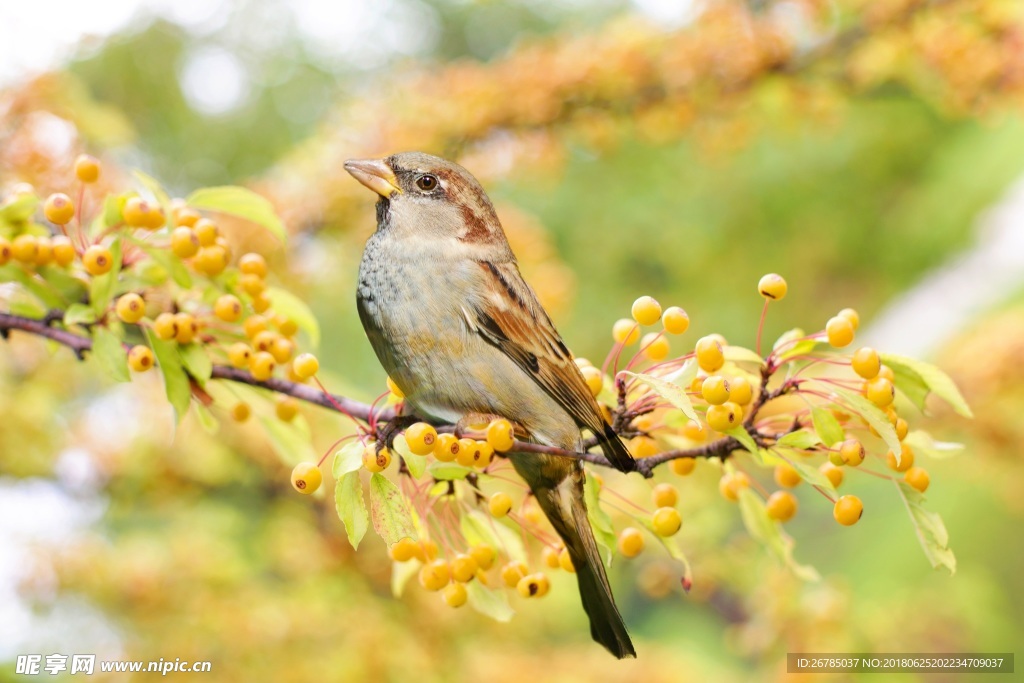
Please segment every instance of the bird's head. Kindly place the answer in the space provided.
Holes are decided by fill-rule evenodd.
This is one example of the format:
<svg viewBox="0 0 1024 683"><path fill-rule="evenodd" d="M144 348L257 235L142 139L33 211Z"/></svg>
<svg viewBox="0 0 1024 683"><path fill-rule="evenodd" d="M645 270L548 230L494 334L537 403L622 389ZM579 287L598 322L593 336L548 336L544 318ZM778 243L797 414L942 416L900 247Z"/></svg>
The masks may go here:
<svg viewBox="0 0 1024 683"><path fill-rule="evenodd" d="M351 160L345 162L344 168L365 186L380 195L377 206L378 229L393 232L396 237L441 240L456 240L463 243L508 245L492 204L476 178L462 166L435 156L419 152L403 152L381 159Z"/></svg>

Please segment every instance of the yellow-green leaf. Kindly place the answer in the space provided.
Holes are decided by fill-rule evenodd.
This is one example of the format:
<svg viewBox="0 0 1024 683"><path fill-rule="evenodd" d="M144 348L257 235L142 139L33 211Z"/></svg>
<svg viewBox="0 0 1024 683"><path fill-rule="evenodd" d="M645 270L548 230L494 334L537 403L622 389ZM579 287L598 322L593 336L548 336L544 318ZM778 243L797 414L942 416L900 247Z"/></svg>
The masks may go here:
<svg viewBox="0 0 1024 683"><path fill-rule="evenodd" d="M198 209L231 215L250 221L265 228L282 242L286 241L286 232L283 224L269 201L260 195L246 188L237 186L222 186L198 189L187 198L188 205Z"/></svg>
<svg viewBox="0 0 1024 683"><path fill-rule="evenodd" d="M272 447L285 464L293 466L301 462L318 460L312 444L306 423L297 418L288 423L275 418L261 416L260 421Z"/></svg>
<svg viewBox="0 0 1024 683"><path fill-rule="evenodd" d="M820 576L814 567L797 563L793 557L793 542L791 538L783 534L777 522L769 517L764 503L758 494L744 486L739 492L739 505L743 521L750 535L763 544L799 578L806 581L818 581Z"/></svg>
<svg viewBox="0 0 1024 683"><path fill-rule="evenodd" d="M644 374L635 373L628 371L620 371L620 375L631 378L648 387L676 408L680 410L690 419L700 423L699 419L685 390L672 381Z"/></svg>
<svg viewBox="0 0 1024 683"><path fill-rule="evenodd" d="M460 527L464 538L470 546L479 545L489 545L497 551L505 553L510 559L527 562L527 559L521 535L490 516L486 516L478 510L471 510L462 514L460 523Z"/></svg>
<svg viewBox="0 0 1024 683"><path fill-rule="evenodd" d="M406 537L415 538L417 534L410 513L409 502L401 491L391 480L379 473L373 473L370 482L370 516L375 531L389 546Z"/></svg>
<svg viewBox="0 0 1024 683"><path fill-rule="evenodd" d="M393 450L401 456L407 467L411 475L415 478L420 478L426 470L426 465L427 461L426 456L415 455L409 448L404 434L400 434L393 440Z"/></svg>
<svg viewBox="0 0 1024 683"><path fill-rule="evenodd" d="M598 489L599 485L589 470L586 474L585 489L585 499L588 515L588 519L594 532L600 554L606 567L610 567L614 556L617 540L611 519L605 510L601 507Z"/></svg>
<svg viewBox="0 0 1024 683"><path fill-rule="evenodd" d="M166 395L176 414L176 419L179 423L188 410L191 397L191 387L187 376L182 366L180 357L175 343L159 339L147 328L146 333L147 341L153 352L164 381Z"/></svg>
<svg viewBox="0 0 1024 683"><path fill-rule="evenodd" d="M204 385L210 379L212 372L212 363L203 345L192 343L183 346L179 346L179 350L184 366L188 372L200 385Z"/></svg>
<svg viewBox="0 0 1024 683"><path fill-rule="evenodd" d="M315 347L319 346L321 335L319 323L309 307L303 301L287 290L273 287L269 287L266 291L275 313L285 316L295 322L297 326L309 336L311 344Z"/></svg>
<svg viewBox="0 0 1024 683"><path fill-rule="evenodd" d="M923 505L925 498L921 493L903 481L893 480L903 500L923 550L933 568L944 567L953 575L956 570L956 559L954 553L949 547L949 540L948 533L939 514L925 509Z"/></svg>
<svg viewBox="0 0 1024 683"><path fill-rule="evenodd" d="M815 431L823 444L830 447L844 440L845 436L844 430L838 421L831 412L820 407L813 407L811 413L812 421Z"/></svg>
<svg viewBox="0 0 1024 683"><path fill-rule="evenodd" d="M882 362L891 367L895 373L899 371L911 375L916 375L929 390L950 404L957 413L968 418L972 418L973 414L952 379L937 367L931 364L911 358L894 354L885 353L881 354Z"/></svg>
<svg viewBox="0 0 1024 683"><path fill-rule="evenodd" d="M510 621L514 612L509 603L508 598L505 592L490 589L484 586L478 581L472 581L465 584L468 595L468 602L473 609L486 616L503 623Z"/></svg>
<svg viewBox="0 0 1024 683"><path fill-rule="evenodd" d="M336 452L333 463L332 471L335 478L339 479L350 472L354 472L360 469L363 463L362 458L365 448L363 444L358 440L354 440L343 447Z"/></svg>
<svg viewBox="0 0 1024 683"><path fill-rule="evenodd" d="M369 519L363 495L363 490L358 471L353 471L345 474L337 480L335 491L335 500L336 510L345 527L348 539L353 549L357 549L369 526Z"/></svg>
<svg viewBox="0 0 1024 683"><path fill-rule="evenodd" d="M127 355L118 336L105 327L98 326L93 329L91 355L102 370L115 381L122 382L131 381L127 365Z"/></svg>
<svg viewBox="0 0 1024 683"><path fill-rule="evenodd" d="M933 459L946 459L960 454L964 449L964 444L952 442L943 442L937 441L929 434L922 430L915 430L908 433L903 443L913 448L917 453L921 453Z"/></svg>
<svg viewBox="0 0 1024 683"><path fill-rule="evenodd" d="M889 448L895 454L898 464L902 451L901 445L894 428L886 415L873 403L859 394L841 388L832 388L845 401L847 406L866 420L869 424L880 436Z"/></svg>

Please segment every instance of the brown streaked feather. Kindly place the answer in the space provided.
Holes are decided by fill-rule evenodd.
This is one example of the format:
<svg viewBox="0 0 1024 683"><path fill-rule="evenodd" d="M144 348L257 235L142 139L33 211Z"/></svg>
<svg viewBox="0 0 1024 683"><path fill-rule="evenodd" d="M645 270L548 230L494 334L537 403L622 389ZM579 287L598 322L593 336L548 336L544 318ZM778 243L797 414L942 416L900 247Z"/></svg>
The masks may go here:
<svg viewBox="0 0 1024 683"><path fill-rule="evenodd" d="M470 327L511 358L539 384L579 425L592 431L602 440L606 438L607 424L580 371L548 316L537 300L533 291L523 279L514 260L500 263L479 262L482 277L489 281L482 287L482 291L505 293L507 297L499 295L467 303L466 314Z"/></svg>

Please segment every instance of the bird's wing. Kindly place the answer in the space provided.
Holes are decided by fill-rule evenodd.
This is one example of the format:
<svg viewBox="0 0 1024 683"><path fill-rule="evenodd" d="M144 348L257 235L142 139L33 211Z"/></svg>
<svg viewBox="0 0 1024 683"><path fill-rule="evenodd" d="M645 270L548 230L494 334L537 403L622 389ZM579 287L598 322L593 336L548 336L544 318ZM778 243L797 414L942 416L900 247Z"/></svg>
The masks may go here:
<svg viewBox="0 0 1024 683"><path fill-rule="evenodd" d="M498 263L482 260L479 264L484 284L480 291L489 293L482 298L464 302L463 309L469 328L508 356L548 393L579 425L599 434L604 434L606 424L601 412L572 356L530 287L523 279L514 261Z"/></svg>

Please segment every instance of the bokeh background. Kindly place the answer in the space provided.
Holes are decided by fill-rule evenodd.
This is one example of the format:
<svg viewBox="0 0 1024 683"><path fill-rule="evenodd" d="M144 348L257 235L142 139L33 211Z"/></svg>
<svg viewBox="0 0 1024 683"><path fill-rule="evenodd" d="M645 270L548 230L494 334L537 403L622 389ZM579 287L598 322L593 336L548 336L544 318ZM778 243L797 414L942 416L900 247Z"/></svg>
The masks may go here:
<svg viewBox="0 0 1024 683"><path fill-rule="evenodd" d="M256 427L228 425L212 436L189 419L176 432L154 376L115 388L35 339L0 344L0 680L12 680L17 653L96 652L103 658L212 660L217 681L580 681L785 680L785 652L1013 652L1024 639L1024 547L1020 541L1024 384L1024 6L1015 0L387 0L111 0L89 3L40 0L0 5L0 186L28 180L44 192L65 188L73 156L84 149L105 159L109 178L140 167L181 195L200 185L247 184L272 199L293 233L287 251L271 251L278 279L307 298L325 328L320 356L333 390L369 400L381 392L384 378L359 327L353 299L354 269L372 225L372 197L342 171L343 159L417 148L463 160L488 186L526 271L577 355L603 357L612 325L641 293L687 309L694 325L677 350L710 331L750 346L762 303L753 286L764 271L785 274L791 293L768 318L768 338L794 326L817 329L841 307L856 306L864 320L860 341L935 361L956 377L978 418L968 422L939 409L923 422L939 439L967 444L960 456L930 462L929 503L945 520L960 567L955 577L931 569L893 492L864 482L865 518L852 529L835 526L824 501L801 490L803 510L790 527L800 560L818 566L824 580L807 584L791 576L744 533L736 508L716 495L716 470L704 465L682 485L683 546L694 564L694 591L682 595L672 568L654 554L614 568L613 585L640 652L638 661L616 663L590 641L571 579L558 575L550 598L524 604L510 625L448 608L418 589L392 599L385 547L375 538L353 554L329 500L299 500L288 485L288 471ZM327 449L339 427L335 417L309 409L317 447Z"/></svg>

